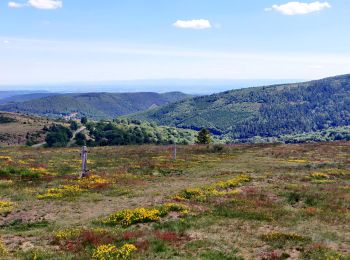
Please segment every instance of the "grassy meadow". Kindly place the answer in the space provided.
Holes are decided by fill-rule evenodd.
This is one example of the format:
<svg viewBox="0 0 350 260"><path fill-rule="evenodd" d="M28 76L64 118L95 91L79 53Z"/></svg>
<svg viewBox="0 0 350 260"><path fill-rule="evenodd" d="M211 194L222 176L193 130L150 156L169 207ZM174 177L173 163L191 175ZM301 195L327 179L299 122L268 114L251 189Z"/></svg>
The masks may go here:
<svg viewBox="0 0 350 260"><path fill-rule="evenodd" d="M79 180L80 163L80 148L39 149L16 147L0 149L0 259L350 259L350 142L331 143L287 145L182 146L177 146L177 160L173 161L172 146L135 146L90 148L88 157L89 177Z"/></svg>

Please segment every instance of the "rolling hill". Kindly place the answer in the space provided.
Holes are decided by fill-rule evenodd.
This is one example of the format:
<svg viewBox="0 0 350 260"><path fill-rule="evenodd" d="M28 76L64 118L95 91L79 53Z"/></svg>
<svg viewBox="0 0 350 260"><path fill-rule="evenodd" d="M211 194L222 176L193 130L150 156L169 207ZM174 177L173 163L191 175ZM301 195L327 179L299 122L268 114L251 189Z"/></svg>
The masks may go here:
<svg viewBox="0 0 350 260"><path fill-rule="evenodd" d="M46 118L34 116L23 115L15 113L0 112L0 147L7 146L22 146L26 144L30 140L34 141L35 143L39 143L45 140L46 132L42 130L45 126L48 127L54 123L54 122Z"/></svg>
<svg viewBox="0 0 350 260"><path fill-rule="evenodd" d="M28 100L21 102L16 102L0 105L0 111L15 112L25 113L51 117L59 117L73 113L78 111L78 117L86 116L95 119L110 119L119 116L138 112L163 105L172 102L178 101L192 96L190 96L179 92L171 92L162 94L147 92L143 92L141 93L94 93L72 94L66 94L51 96L46 96L41 98Z"/></svg>
<svg viewBox="0 0 350 260"><path fill-rule="evenodd" d="M196 97L180 101L130 116L131 118L150 121L163 125L167 125L191 129L209 128L213 133L226 136L231 139L248 139L256 136L269 137L316 131L333 127L350 125L350 74L302 83L277 85L234 90L212 95Z"/></svg>

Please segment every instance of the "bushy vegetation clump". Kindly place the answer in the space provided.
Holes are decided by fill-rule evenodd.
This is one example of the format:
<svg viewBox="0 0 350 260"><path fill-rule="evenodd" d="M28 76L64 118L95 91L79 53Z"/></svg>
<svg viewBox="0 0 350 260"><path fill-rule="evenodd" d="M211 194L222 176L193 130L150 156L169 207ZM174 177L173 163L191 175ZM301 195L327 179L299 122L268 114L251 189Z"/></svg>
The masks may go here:
<svg viewBox="0 0 350 260"><path fill-rule="evenodd" d="M48 147L63 147L67 146L68 142L69 142L73 135L70 129L62 125L56 124L54 125L53 125L48 129L48 133L45 140L47 144Z"/></svg>
<svg viewBox="0 0 350 260"><path fill-rule="evenodd" d="M137 249L134 245L130 244L126 244L119 248L118 248L114 245L109 244L107 245L103 245L99 246L94 250L93 254L92 259L98 260L113 259L130 259L132 253L136 251Z"/></svg>
<svg viewBox="0 0 350 260"><path fill-rule="evenodd" d="M173 203L168 203L156 208L144 208L128 209L117 212L113 214L102 220L102 223L108 225L120 225L126 227L130 226L134 224L141 223L155 222L159 221L162 217L166 216L170 212L178 212L184 214L188 214L188 208L184 205Z"/></svg>
<svg viewBox="0 0 350 260"><path fill-rule="evenodd" d="M3 242L0 240L0 256L1 256L5 257L8 253L8 252Z"/></svg>
<svg viewBox="0 0 350 260"><path fill-rule="evenodd" d="M18 121L14 118L2 115L0 115L0 124L5 124L14 122Z"/></svg>
<svg viewBox="0 0 350 260"><path fill-rule="evenodd" d="M170 127L161 127L151 123L143 122L136 120L118 119L113 122L111 121L101 121L97 123L90 122L87 126L92 139L86 143L90 146L98 146L121 145L160 144L171 144L175 142L179 144L187 144L194 143L195 137L195 131L183 130Z"/></svg>

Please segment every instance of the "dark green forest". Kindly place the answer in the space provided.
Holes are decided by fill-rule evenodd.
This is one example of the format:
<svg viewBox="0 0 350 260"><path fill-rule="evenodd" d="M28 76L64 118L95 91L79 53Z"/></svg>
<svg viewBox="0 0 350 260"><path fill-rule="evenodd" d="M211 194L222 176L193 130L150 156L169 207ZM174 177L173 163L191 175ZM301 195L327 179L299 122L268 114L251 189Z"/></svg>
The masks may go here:
<svg viewBox="0 0 350 260"><path fill-rule="evenodd" d="M162 125L176 126L181 128L198 130L202 128L208 128L214 134L223 136L229 140L239 139L244 141L257 136L264 138L271 137L278 137L286 135L318 131L332 127L336 127L350 125L350 74L336 77L302 83L280 85L234 90L212 95L192 98L170 104L131 116L131 118L150 121Z"/></svg>

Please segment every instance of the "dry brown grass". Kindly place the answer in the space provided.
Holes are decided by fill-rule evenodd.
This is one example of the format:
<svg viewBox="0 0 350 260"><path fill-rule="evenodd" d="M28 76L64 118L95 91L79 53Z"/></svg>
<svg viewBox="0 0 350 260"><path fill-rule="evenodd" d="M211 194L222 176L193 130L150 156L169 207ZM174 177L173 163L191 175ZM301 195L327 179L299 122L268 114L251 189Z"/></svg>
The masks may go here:
<svg viewBox="0 0 350 260"><path fill-rule="evenodd" d="M41 131L45 125L49 127L52 123L52 121L47 119L42 118L33 116L22 115L15 113L4 112L0 112L0 116L7 117L15 120L15 122L5 123L0 123L0 146L16 146L25 145L27 140L26 137L27 133L38 135L37 139L39 141L37 142L44 141L45 137L45 133Z"/></svg>

